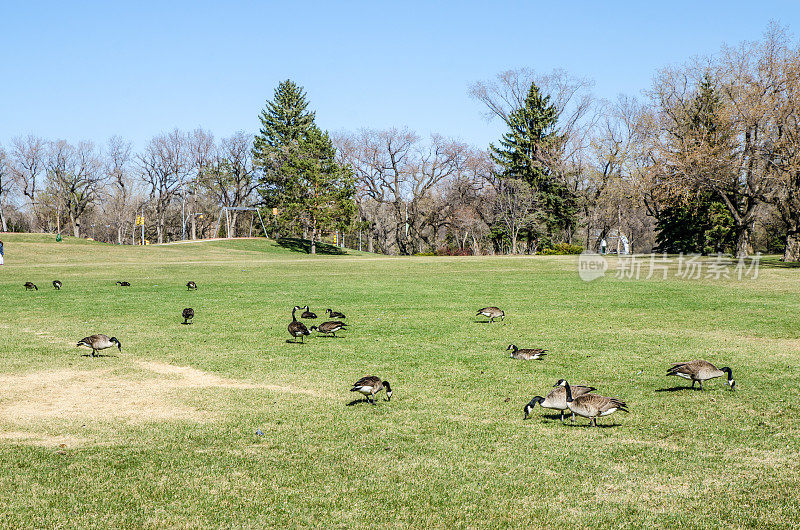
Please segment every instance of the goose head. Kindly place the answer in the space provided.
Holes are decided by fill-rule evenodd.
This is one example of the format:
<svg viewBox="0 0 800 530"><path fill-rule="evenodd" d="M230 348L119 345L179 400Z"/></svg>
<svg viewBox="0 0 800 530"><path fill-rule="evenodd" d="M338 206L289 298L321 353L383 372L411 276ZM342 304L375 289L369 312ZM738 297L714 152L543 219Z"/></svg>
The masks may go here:
<svg viewBox="0 0 800 530"><path fill-rule="evenodd" d="M512 344L510 344L507 349L507 351L511 351L512 352L511 354L513 357L513 354L517 352L518 348L516 345Z"/></svg>
<svg viewBox="0 0 800 530"><path fill-rule="evenodd" d="M318 329L316 325L314 325L309 328L309 331L316 331Z"/></svg>
<svg viewBox="0 0 800 530"><path fill-rule="evenodd" d="M386 391L386 397L387 395L386 401L391 401L392 391L389 381L383 381L383 386L385 387Z"/></svg>
<svg viewBox="0 0 800 530"><path fill-rule="evenodd" d="M121 343L116 337L112 337L111 339L110 337L110 342L117 345L120 352L121 350Z"/></svg>
<svg viewBox="0 0 800 530"><path fill-rule="evenodd" d="M731 391L735 391L735 385L736 385L735 381L732 377L732 369L728 367L724 367L720 369L722 370L721 371L727 374L727 382L729 386Z"/></svg>
<svg viewBox="0 0 800 530"><path fill-rule="evenodd" d="M526 404L523 410L524 412L524 420L526 420L533 409L538 402L540 404L544 402L544 398L540 396L535 396L530 402Z"/></svg>

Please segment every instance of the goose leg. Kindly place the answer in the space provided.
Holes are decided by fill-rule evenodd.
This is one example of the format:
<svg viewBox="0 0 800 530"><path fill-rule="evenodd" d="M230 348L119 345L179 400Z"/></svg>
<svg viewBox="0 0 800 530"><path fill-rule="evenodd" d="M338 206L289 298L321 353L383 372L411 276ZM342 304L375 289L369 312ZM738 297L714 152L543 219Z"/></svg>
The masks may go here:
<svg viewBox="0 0 800 530"><path fill-rule="evenodd" d="M564 422L564 412L562 409L561 414L561 421L563 425Z"/></svg>
<svg viewBox="0 0 800 530"><path fill-rule="evenodd" d="M703 382L701 381L699 381L699 385L701 392L703 389Z"/></svg>

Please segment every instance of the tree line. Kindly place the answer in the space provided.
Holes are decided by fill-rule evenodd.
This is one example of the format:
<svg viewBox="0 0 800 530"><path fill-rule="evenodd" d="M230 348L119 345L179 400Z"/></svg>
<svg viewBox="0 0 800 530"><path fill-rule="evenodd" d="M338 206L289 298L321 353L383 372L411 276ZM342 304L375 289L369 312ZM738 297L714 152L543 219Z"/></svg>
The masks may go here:
<svg viewBox="0 0 800 530"><path fill-rule="evenodd" d="M332 241L374 252L406 255L420 253L470 254L598 251L603 240L622 250L622 243L633 252L728 253L743 257L755 252L782 252L785 260L800 260L800 48L786 30L773 23L759 40L721 49L718 53L659 70L644 97L619 96L614 102L594 97L591 82L560 70L542 75L529 69L510 70L469 86L469 94L484 108L486 120L500 120L506 132L489 146L473 146L435 133L426 138L406 128L367 129L330 133L319 128L304 89L290 80L280 83L259 116L262 127L255 136L241 132L219 140L205 130L167 132L153 138L136 154L128 142L116 136L100 147L89 142L48 141L34 136L17 137L0 150L0 218L3 230L63 232L119 243L136 243L136 218L144 218L145 239L156 241L264 233L248 211L232 211L221 224L219 207L260 207L269 236L305 238L314 252L318 241Z"/></svg>

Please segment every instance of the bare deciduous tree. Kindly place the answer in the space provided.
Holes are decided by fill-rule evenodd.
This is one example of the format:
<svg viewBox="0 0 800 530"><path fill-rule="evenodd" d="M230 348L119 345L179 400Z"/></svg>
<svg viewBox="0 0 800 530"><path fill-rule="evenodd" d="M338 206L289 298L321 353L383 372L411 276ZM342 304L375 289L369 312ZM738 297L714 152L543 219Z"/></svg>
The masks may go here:
<svg viewBox="0 0 800 530"><path fill-rule="evenodd" d="M159 243L164 242L168 209L173 199L179 192L191 171L191 163L185 135L176 129L168 134L154 137L145 148L144 152L138 155L138 162L141 178L147 186L156 217L156 227L157 239Z"/></svg>
<svg viewBox="0 0 800 530"><path fill-rule="evenodd" d="M44 170L47 145L46 141L33 135L12 139L11 162L10 168L12 176L18 189L29 200L31 225L33 230L38 230L40 225L37 213L37 199L38 185L37 181Z"/></svg>

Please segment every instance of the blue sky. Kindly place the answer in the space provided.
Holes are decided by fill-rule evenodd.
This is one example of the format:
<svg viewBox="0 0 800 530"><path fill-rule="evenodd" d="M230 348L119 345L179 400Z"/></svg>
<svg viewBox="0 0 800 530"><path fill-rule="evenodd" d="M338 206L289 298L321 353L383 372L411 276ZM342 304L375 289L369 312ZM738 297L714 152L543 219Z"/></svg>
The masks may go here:
<svg viewBox="0 0 800 530"><path fill-rule="evenodd" d="M102 143L114 133L129 138L138 149L152 136L175 127L188 130L200 125L221 138L238 130L257 131L258 114L280 80L291 78L305 87L321 127L333 131L406 126L421 133L439 132L484 148L502 134L501 126L482 119L482 108L466 94L469 84L510 68L526 66L545 73L557 67L594 80L596 95L611 99L620 93L640 95L658 68L719 50L722 45L760 38L770 19L777 20L800 36L800 1L654 2L497 2L496 7L487 2L129 2L31 2L0 0L0 145L7 145L12 137L31 133L48 138L87 139Z"/></svg>

